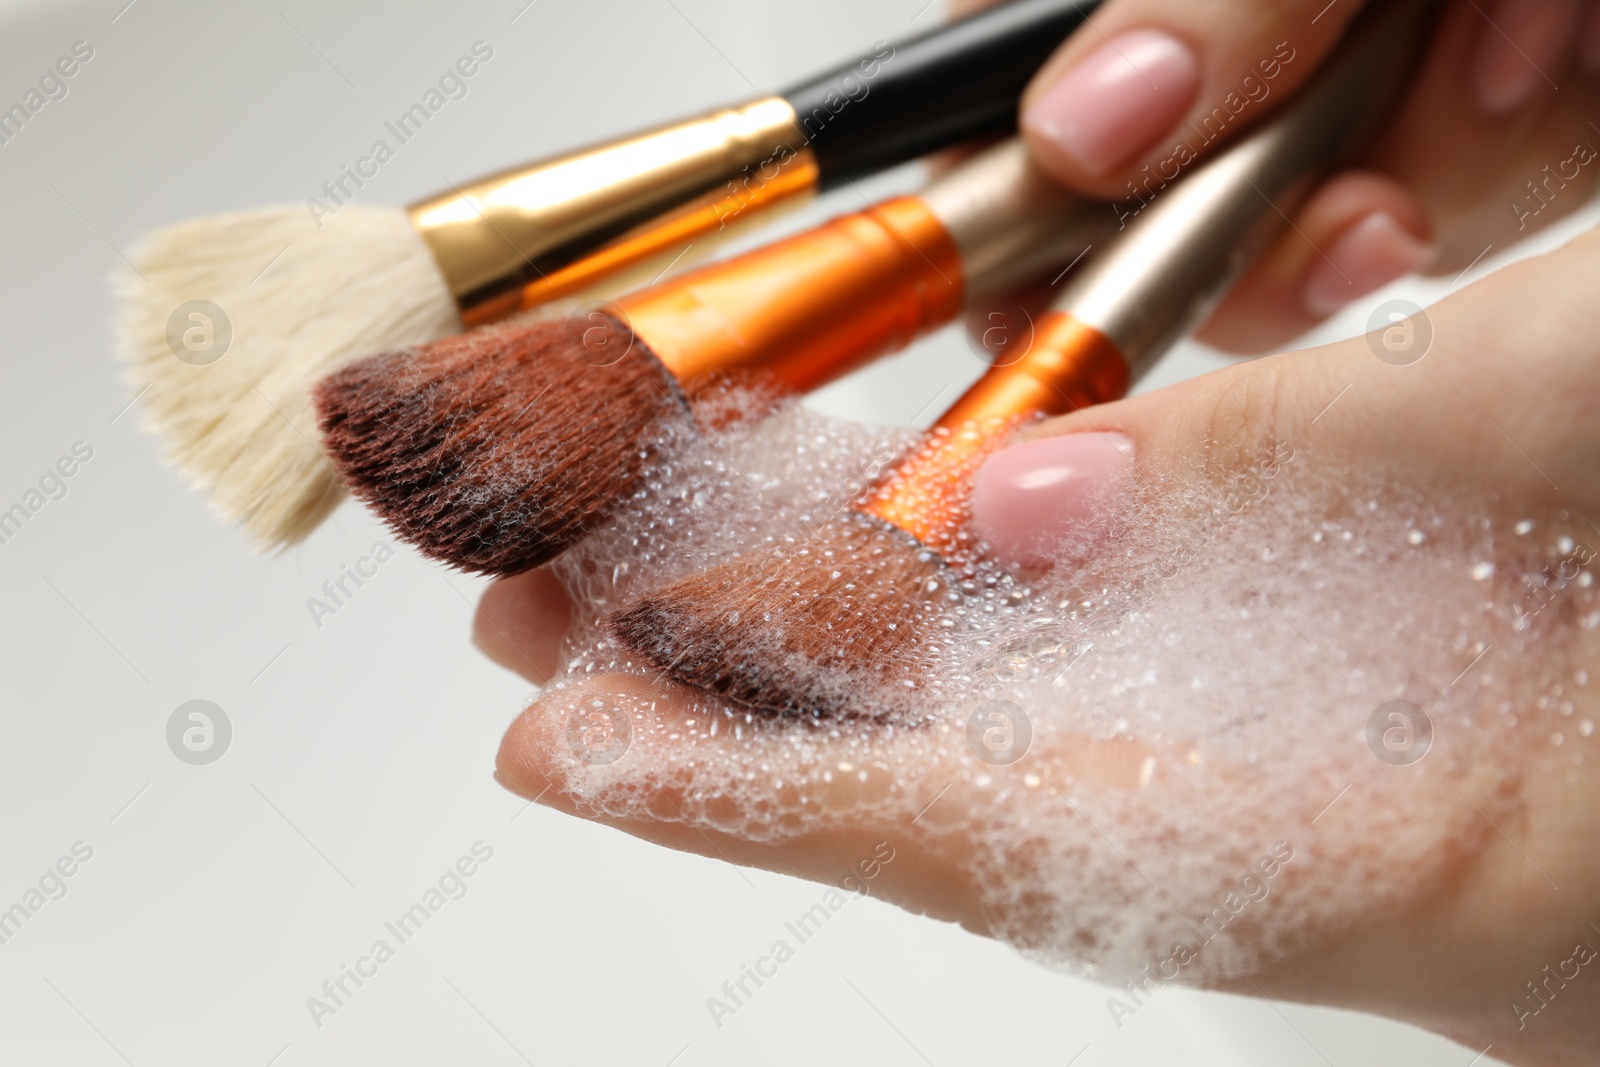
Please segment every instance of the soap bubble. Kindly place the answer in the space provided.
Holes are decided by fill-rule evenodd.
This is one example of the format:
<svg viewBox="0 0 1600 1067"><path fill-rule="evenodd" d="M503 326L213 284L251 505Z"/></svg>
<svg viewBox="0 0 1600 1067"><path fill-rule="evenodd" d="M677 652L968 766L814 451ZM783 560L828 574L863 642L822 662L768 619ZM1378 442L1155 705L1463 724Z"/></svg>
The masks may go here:
<svg viewBox="0 0 1600 1067"><path fill-rule="evenodd" d="M562 787L582 812L622 819L669 819L751 840L779 842L851 820L935 849L956 838L995 934L1049 965L1118 982L1165 958L1252 875L1267 891L1200 944L1181 981L1245 975L1296 947L1304 930L1334 931L1424 894L1478 842L1483 813L1496 819L1507 799L1486 785L1514 761L1572 759L1589 735L1576 724L1562 748L1524 696L1582 682L1563 653L1573 618L1600 617L1596 591L1571 583L1550 594L1567 602L1530 615L1522 581L1555 564L1556 522L1547 538L1516 537L1483 501L1391 485L1271 445L1233 480L1216 478L1197 449L1193 469L1137 472L1145 491L1107 515L1100 549L1044 574L1019 575L982 556L974 540L951 537L947 575L918 603L934 605L939 625L914 628L919 670L874 678L839 672L782 644L779 619L742 613L727 626L760 647L762 667L811 674L857 714L759 713L705 693L678 718L645 697L596 699L587 681L601 674L660 675L615 644L597 620L676 578L757 549L778 554L774 572L815 565L841 575L827 618L897 632L908 624L868 558L826 534L914 434L823 418L795 404L758 423L734 421L744 401L729 395L699 429L678 423L652 445L653 464L627 508L554 565L579 606L564 665L541 699L567 710ZM1293 857L1260 872L1278 844ZM1425 550L1407 535L1426 529Z"/></svg>

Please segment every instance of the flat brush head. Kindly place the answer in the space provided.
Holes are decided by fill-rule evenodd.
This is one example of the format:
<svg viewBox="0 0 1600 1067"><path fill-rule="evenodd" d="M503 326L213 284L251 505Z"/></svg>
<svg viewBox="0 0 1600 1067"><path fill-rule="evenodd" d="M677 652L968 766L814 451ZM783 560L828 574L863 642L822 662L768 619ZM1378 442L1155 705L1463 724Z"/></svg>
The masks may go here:
<svg viewBox="0 0 1600 1067"><path fill-rule="evenodd" d="M938 558L908 535L880 520L854 513L824 524L806 538L771 546L677 580L605 619L610 635L655 668L689 685L710 690L744 706L773 712L880 717L897 715L924 693L928 670L942 651L946 601L953 593L950 572Z"/></svg>
<svg viewBox="0 0 1600 1067"><path fill-rule="evenodd" d="M417 349L363 359L326 378L314 391L325 448L352 491L421 552L460 568L498 576L511 576L553 559L604 519L618 499L633 491L664 418L683 405L676 381L621 321L607 316L599 326L593 316L581 321L552 320L457 335Z"/></svg>
<svg viewBox="0 0 1600 1067"><path fill-rule="evenodd" d="M240 520L256 548L273 549L301 540L343 499L336 474L318 451L309 391L319 377L353 360L378 352L422 343L459 330L456 307L431 254L403 211L347 205L319 222L301 204L190 220L146 236L132 254L132 268L119 273L117 339L130 384L142 401L145 424L162 437L166 458L208 495L214 510L227 520Z"/></svg>

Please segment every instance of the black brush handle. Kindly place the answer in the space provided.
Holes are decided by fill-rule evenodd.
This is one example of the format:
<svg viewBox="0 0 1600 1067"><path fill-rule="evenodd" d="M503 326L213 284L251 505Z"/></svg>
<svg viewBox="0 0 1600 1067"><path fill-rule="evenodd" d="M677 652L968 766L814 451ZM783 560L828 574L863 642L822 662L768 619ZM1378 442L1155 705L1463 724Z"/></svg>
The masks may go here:
<svg viewBox="0 0 1600 1067"><path fill-rule="evenodd" d="M965 140L1014 130L1019 97L1026 84L1055 48L1094 12L1100 0L1012 0L911 39L880 46L867 55L781 94L795 108L805 142L815 152L824 188L879 171Z"/></svg>

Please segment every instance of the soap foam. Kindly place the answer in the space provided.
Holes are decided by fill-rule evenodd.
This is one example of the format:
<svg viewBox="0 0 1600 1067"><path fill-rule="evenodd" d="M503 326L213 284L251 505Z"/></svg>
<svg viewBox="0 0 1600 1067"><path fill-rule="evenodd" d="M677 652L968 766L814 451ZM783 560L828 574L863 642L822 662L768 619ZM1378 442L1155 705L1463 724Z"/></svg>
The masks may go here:
<svg viewBox="0 0 1600 1067"><path fill-rule="evenodd" d="M1583 533L1560 516L1503 516L1494 504L1369 485L1282 442L1223 484L1197 470L1160 478L1141 470L1142 498L1111 515L1103 549L1087 563L1028 581L993 565L977 565L953 588L929 683L916 692L872 694L874 717L767 716L703 697L684 720L619 703L633 731L627 753L611 762L571 756L564 785L586 811L684 822L775 842L844 819L880 828L890 842L961 842L991 930L1039 960L1114 982L1149 973L1190 982L1241 975L1380 908L1416 900L1478 848L1528 772L1569 773L1588 756L1594 728L1572 698L1590 682L1573 658L1573 636L1600 626ZM674 578L759 546L815 538L915 435L827 419L792 405L772 419L705 435L685 423L667 430L657 466L621 516L555 565L578 603L579 621L547 698L598 674L656 675L606 638L596 620ZM1003 766L968 725L976 710L998 708L1024 721L1032 740L1023 758ZM1396 699L1423 709L1433 734L1422 759L1414 722L1376 714Z"/></svg>

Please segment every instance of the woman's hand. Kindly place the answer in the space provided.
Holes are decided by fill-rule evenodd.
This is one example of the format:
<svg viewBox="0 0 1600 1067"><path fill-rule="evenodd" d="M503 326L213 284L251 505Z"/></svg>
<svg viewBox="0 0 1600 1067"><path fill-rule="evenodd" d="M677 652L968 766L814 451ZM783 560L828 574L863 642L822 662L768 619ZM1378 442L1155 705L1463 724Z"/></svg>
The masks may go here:
<svg viewBox="0 0 1600 1067"><path fill-rule="evenodd" d="M977 530L992 544L1049 553L1038 532L1105 503L1095 486L1046 476L1085 434L1132 442L1131 464L1094 468L1157 529L1109 533L1085 568L1114 576L1136 555L1191 530L1195 500L1227 500L1223 525L1131 616L1104 622L1089 661L1065 665L1065 685L1030 689L1033 745L1015 762L990 761L962 738L969 708L928 707L921 727L877 733L870 724L769 721L645 675L582 671L548 688L508 729L497 761L500 781L520 794L674 848L834 883L876 857L868 892L1060 959L1097 960L1178 916L1197 932L1237 911L1241 941L1224 950L1196 940L1193 964L1163 953L1102 969L1129 1015L1168 978L1373 1012L1417 1023L1518 1064L1592 1062L1600 1047L1600 822L1600 683L1600 612L1590 576L1600 544L1600 356L1600 232L1558 250L1505 268L1383 334L1266 358L1047 423L979 472ZM541 684L558 665L564 640L593 621L548 570L492 585L479 611L476 640L493 659ZM1426 760L1393 759L1379 703L1401 695L1428 705L1432 732ZM1408 510L1435 517L1413 536L1356 540L1315 567L1294 557ZM595 760L588 730L628 723L620 758ZM1167 604L1171 642L1132 640ZM1228 897L1207 880L1220 870L1246 888Z"/></svg>
<svg viewBox="0 0 1600 1067"><path fill-rule="evenodd" d="M1352 300L1410 272L1453 275L1582 205L1600 168L1600 61L1600 5L1587 0L1448 0L1424 64L1404 106L1348 170L1326 180L1201 332L1200 339L1229 351L1252 354L1280 346ZM1311 76L1364 6L1360 0L1108 0L1038 73L1023 100L1021 125L1035 157L1057 180L1088 195L1128 201L1122 210L1135 209L1214 151L1266 119ZM984 4L957 3L958 13Z"/></svg>

